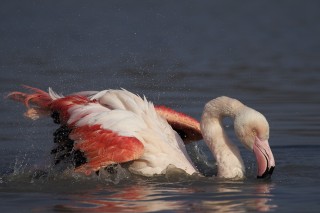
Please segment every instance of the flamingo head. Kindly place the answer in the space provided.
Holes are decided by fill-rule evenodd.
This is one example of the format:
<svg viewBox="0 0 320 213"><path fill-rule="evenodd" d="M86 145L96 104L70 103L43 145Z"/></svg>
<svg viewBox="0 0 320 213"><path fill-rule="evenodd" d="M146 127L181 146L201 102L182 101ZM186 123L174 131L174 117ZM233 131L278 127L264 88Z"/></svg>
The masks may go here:
<svg viewBox="0 0 320 213"><path fill-rule="evenodd" d="M235 116L234 127L236 135L245 147L254 152L257 162L258 171L257 178L270 178L272 174L275 167L275 161L268 141L269 137L269 125L266 119L262 114L251 108L244 106L239 111Z"/></svg>

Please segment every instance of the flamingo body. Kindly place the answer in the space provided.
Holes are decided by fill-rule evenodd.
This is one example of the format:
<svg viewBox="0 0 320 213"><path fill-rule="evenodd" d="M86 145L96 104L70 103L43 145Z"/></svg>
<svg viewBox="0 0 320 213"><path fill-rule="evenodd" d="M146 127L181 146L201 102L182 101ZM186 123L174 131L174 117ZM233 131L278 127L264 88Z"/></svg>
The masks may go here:
<svg viewBox="0 0 320 213"><path fill-rule="evenodd" d="M188 155L184 144L199 140L203 138L216 160L218 169L217 177L235 179L245 178L245 167L238 148L229 139L222 124L223 117L231 117L234 121L235 133L244 146L255 154L258 166L257 178L270 178L276 164L268 142L269 134L269 125L266 119L262 114L234 99L227 97L219 97L208 102L205 106L200 123L191 117L163 106L155 106L150 102L126 90L85 91L65 96L59 95L50 89L48 93L35 88L27 87L32 93L12 92L7 96L12 99L24 103L28 109L25 116L35 120L44 115L49 115L61 126L54 134L54 141L58 146L51 152L56 155L56 164L72 154L76 172L88 174L117 163L128 163L130 172L146 176L166 173L167 168L174 166L190 174L198 172Z"/></svg>
<svg viewBox="0 0 320 213"><path fill-rule="evenodd" d="M8 95L13 99L24 102L28 108L26 116L35 119L44 114L57 114L56 122L70 129L69 139L74 140L73 150L78 150L84 155L86 162L75 168L75 171L89 174L100 169L116 163L132 162L128 169L132 172L146 176L165 173L166 169L169 165L173 165L178 168L182 169L190 175L197 171L187 153L183 141L177 133L162 116L158 114L153 104L138 96L125 90L106 90L99 92L85 92L77 93L64 97L58 95L49 88L49 93L36 89L32 88L30 89L36 93L30 94L15 92ZM184 117L195 126L200 124L193 119L178 112L179 116ZM167 114L175 114L173 110L169 111L167 108L159 107L163 111L167 110Z"/></svg>

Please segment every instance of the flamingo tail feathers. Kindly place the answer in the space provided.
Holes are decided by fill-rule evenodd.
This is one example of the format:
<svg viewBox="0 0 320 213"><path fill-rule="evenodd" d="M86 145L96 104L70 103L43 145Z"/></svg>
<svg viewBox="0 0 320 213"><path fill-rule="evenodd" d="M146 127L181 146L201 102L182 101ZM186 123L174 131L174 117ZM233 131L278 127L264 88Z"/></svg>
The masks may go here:
<svg viewBox="0 0 320 213"><path fill-rule="evenodd" d="M50 94L42 90L28 86L23 86L31 92L27 93L17 91L13 92L12 92L7 95L7 98L11 99L15 101L23 103L27 108L27 111L23 114L27 117L31 119L35 120L42 116L47 115L49 115L51 111L50 109L50 105L54 99L55 97L50 96Z"/></svg>

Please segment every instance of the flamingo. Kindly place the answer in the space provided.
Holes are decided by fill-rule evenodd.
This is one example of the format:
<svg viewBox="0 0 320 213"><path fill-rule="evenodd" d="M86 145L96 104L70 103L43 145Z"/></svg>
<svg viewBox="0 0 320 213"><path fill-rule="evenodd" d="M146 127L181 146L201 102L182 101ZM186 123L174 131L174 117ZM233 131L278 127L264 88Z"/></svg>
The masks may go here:
<svg viewBox="0 0 320 213"><path fill-rule="evenodd" d="M234 130L241 143L255 154L257 162L257 178L270 178L276 164L268 142L269 134L269 126L265 117L260 113L237 100L223 96L209 101L204 108L200 123L195 119L187 115L163 106L155 106L144 97L141 97L123 89L119 90L85 91L72 94L65 96L59 95L50 88L48 92L35 88L25 86L30 93L18 92L11 92L7 98L24 103L27 109L24 115L29 118L35 120L43 116L51 116L55 123L62 125L54 134L54 140L57 145L51 152L56 155L56 163L70 156L74 162L75 172L83 173L87 175L115 164L127 163L130 172L140 175L149 176L166 173L167 169L173 167L182 170L188 174L199 173L187 153L185 145L203 138L216 160L218 170L217 177L231 179L241 179L245 177L245 167L237 146L232 143L226 134L222 124L223 117L230 117L234 119Z"/></svg>

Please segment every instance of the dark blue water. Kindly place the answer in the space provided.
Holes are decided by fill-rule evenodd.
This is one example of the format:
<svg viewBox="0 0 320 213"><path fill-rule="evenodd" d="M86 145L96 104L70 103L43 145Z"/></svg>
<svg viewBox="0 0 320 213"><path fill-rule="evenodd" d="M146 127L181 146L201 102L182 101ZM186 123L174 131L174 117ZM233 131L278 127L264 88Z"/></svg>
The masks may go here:
<svg viewBox="0 0 320 213"><path fill-rule="evenodd" d="M265 211L288 212L318 212L320 207L320 154L320 41L319 12L320 4L316 1L275 1L255 2L207 1L203 2L187 1L69 1L65 2L47 1L0 1L0 107L0 144L0 204L2 212L212 212L252 212ZM52 167L49 154L52 144L52 134L56 127L49 118L36 121L27 120L22 115L24 107L4 98L8 92L20 89L21 83L44 89L50 87L63 94L84 90L98 90L121 87L145 96L156 103L166 105L200 119L204 104L215 97L223 95L231 96L260 111L267 117L271 127L270 143L277 165L272 179L268 181L255 180L255 160L251 153L242 149L248 177L242 181L232 181L218 180L212 177L214 162L203 142L188 145L189 153L200 169L207 177L172 176L148 178L137 177L121 169L117 176L84 177ZM231 124L228 131L235 142Z"/></svg>

